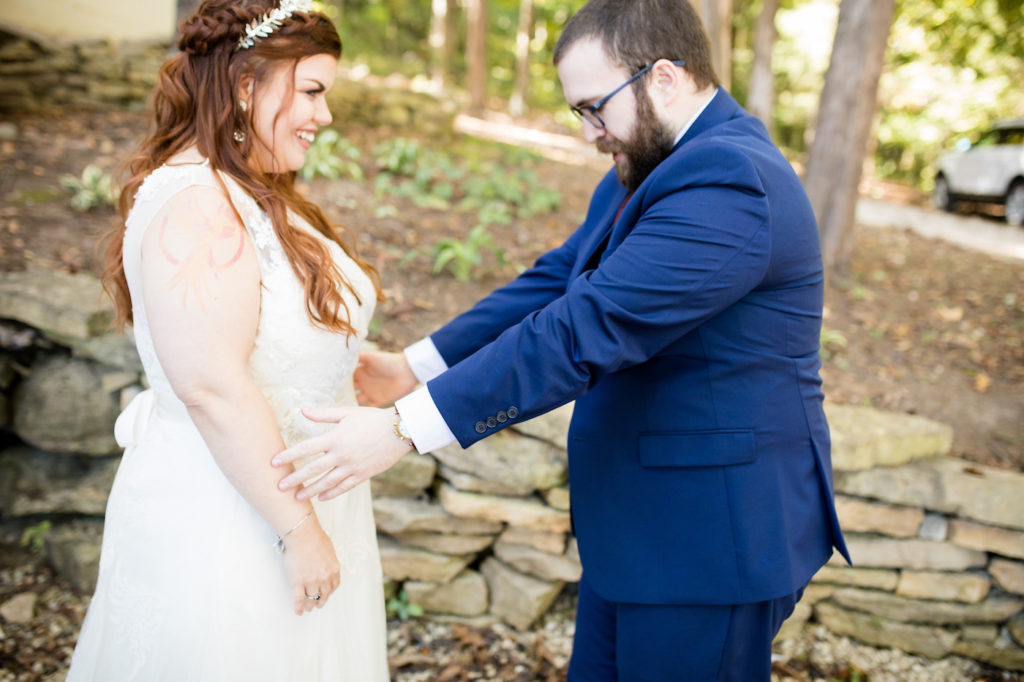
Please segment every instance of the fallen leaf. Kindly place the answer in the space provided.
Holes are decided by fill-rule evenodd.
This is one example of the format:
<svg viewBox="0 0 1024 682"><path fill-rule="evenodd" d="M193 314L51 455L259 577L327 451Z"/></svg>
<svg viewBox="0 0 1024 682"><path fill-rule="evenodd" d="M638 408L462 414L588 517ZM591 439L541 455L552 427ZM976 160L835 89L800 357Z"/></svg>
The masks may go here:
<svg viewBox="0 0 1024 682"><path fill-rule="evenodd" d="M451 664L444 669L437 678L437 682L452 682L465 678L465 671L462 666L455 664Z"/></svg>
<svg viewBox="0 0 1024 682"><path fill-rule="evenodd" d="M403 652L391 658L390 664L395 668L400 668L411 665L416 665L429 664L434 662L434 656L417 651Z"/></svg>
<svg viewBox="0 0 1024 682"><path fill-rule="evenodd" d="M985 393L988 389L991 383L991 379L987 373L982 372L975 375L974 382L974 389L981 393Z"/></svg>

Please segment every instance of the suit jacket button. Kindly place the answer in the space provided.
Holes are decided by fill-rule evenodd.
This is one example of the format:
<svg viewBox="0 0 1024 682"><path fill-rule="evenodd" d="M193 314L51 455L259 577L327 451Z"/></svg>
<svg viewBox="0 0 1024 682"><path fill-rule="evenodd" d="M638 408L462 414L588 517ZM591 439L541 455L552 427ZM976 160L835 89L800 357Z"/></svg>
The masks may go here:
<svg viewBox="0 0 1024 682"><path fill-rule="evenodd" d="M518 407L512 406L507 409L507 414L510 419L515 419L519 416L519 412Z"/></svg>
<svg viewBox="0 0 1024 682"><path fill-rule="evenodd" d="M496 418L499 423L504 423L508 421L508 415L506 411L502 410L496 414Z"/></svg>
<svg viewBox="0 0 1024 682"><path fill-rule="evenodd" d="M497 424L498 423L495 417L491 416L493 417L488 417L486 421L486 426L489 428L494 428Z"/></svg>
<svg viewBox="0 0 1024 682"><path fill-rule="evenodd" d="M483 421L478 421L475 425L475 431L480 434L484 433L487 429L487 427Z"/></svg>

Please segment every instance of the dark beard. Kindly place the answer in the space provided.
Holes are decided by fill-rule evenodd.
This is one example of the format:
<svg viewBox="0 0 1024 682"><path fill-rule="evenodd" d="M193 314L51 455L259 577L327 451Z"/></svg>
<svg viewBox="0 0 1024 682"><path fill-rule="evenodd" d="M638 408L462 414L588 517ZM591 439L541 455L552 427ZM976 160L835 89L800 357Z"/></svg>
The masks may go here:
<svg viewBox="0 0 1024 682"><path fill-rule="evenodd" d="M664 126L656 117L652 104L646 91L641 91L637 96L636 120L630 134L630 141L624 142L618 140L608 141L604 138L600 138L597 143L598 151L605 153L622 152L625 157L624 163L616 164L616 171L620 181L630 192L635 191L655 168L669 155L674 147L675 135Z"/></svg>

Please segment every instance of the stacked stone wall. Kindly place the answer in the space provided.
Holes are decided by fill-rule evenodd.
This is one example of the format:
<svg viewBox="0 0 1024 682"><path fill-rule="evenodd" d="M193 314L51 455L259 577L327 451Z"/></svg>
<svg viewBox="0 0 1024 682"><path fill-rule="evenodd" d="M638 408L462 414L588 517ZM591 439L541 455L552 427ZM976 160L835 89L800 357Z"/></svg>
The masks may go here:
<svg viewBox="0 0 1024 682"><path fill-rule="evenodd" d="M810 616L833 631L879 646L893 647L936 659L954 653L1008 669L1024 671L1024 476L949 457L926 457L894 465L868 468L837 458L835 481L837 509L853 562L852 568L836 557L816 575L788 628ZM936 454L925 447L919 455Z"/></svg>
<svg viewBox="0 0 1024 682"><path fill-rule="evenodd" d="M159 67L174 51L168 42L118 42L102 40L74 41L49 39L23 32L5 31L0 26L0 113L27 112L60 109L102 110L145 107L157 82ZM455 111L453 102L400 87L392 87L378 79L354 80L342 78L329 94L335 125L343 133L347 123L384 127L437 138L451 136Z"/></svg>
<svg viewBox="0 0 1024 682"><path fill-rule="evenodd" d="M33 111L56 109L106 109L144 106L157 80L158 69L168 55L169 45L165 42L113 42L104 40L62 41L0 30L0 112Z"/></svg>
<svg viewBox="0 0 1024 682"><path fill-rule="evenodd" d="M817 574L780 636L785 637L812 622L868 643L937 658L955 653L1014 670L1024 670L1024 476L950 458L951 429L928 419L855 407L829 405L838 509L854 562L852 568L836 557ZM401 590L430 617L504 621L527 629L581 573L576 543L570 531L566 441L571 405L483 440L466 451L452 445L430 456L411 453L371 483L388 597ZM47 557L64 578L79 591L90 592L95 584L103 511L120 455L112 437L115 415L145 385L131 339L107 332L112 313L93 277L41 271L0 274L0 541L15 542L23 529L46 518L55 524L44 540Z"/></svg>

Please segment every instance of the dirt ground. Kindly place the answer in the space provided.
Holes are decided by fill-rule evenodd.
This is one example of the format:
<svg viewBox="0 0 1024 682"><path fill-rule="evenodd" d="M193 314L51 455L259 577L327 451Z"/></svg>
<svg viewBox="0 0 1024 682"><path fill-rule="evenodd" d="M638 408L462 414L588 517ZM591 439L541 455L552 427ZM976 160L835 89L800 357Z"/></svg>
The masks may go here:
<svg viewBox="0 0 1024 682"><path fill-rule="evenodd" d="M1024 472L1024 264L969 251L895 229L858 229L848 270L833 277L826 294L823 379L827 399L924 415L953 425L955 455L984 464ZM381 270L388 299L379 306L371 337L383 347L396 349L423 336L513 276L541 253L561 242L581 221L600 170L534 159L523 161L540 175L544 187L558 188L563 198L561 209L490 230L496 245L505 251L508 265L486 256L476 281L462 283L447 274L433 275L431 249L443 237L464 239L475 223L470 213L417 207L410 200L376 196L373 187L375 170L364 152L365 181L314 179L305 189L333 220L350 228L362 255ZM72 210L59 178L67 172L78 176L90 162L112 173L145 129L144 117L134 112L26 116L0 120L0 272L40 265L99 274L99 260L95 251L100 235L119 222L115 212L106 208L82 213ZM449 628L440 635L430 635L428 624L410 626L392 622L392 653L405 670L427 670L423 679L485 679L469 672L499 665L516 675L497 679L561 679L565 658L550 651L544 639L522 640L489 628ZM0 662L21 672L1 679L47 679L66 665L87 600L66 592L46 565L7 548L0 552L1 596L16 584L36 591L48 611L48 624L0 632ZM351 129L345 136L365 151L393 133L374 129ZM437 646L448 647L455 659L447 673L424 662L436 656ZM835 669L827 676L850 680L850 669ZM889 195L906 200L914 194L894 191Z"/></svg>
<svg viewBox="0 0 1024 682"><path fill-rule="evenodd" d="M845 274L833 276L826 295L824 386L829 401L863 404L933 417L954 426L954 454L978 462L1024 472L1024 264L979 254L897 229L860 229L855 233L850 266ZM408 200L375 196L369 148L392 133L377 129L349 129L345 136L364 150L365 181L316 179L306 189L334 220L350 228L362 254L380 269L389 299L380 305L372 337L385 348L396 348L420 338L516 274L516 268L527 266L541 253L561 242L580 221L601 170L541 160L523 161L540 175L544 186L557 188L564 198L560 210L490 229L496 245L506 252L506 266L486 254L477 281L461 283L446 273L433 275L431 249L442 237L464 238L475 222L469 212L420 208ZM72 210L59 178L67 172L78 176L89 162L112 173L145 129L142 114L115 111L12 118L17 133L0 142L0 270L18 270L35 264L98 273L95 249L100 235L117 223L117 215L107 208L81 213ZM889 197L906 200L920 199L912 193L889 190Z"/></svg>

